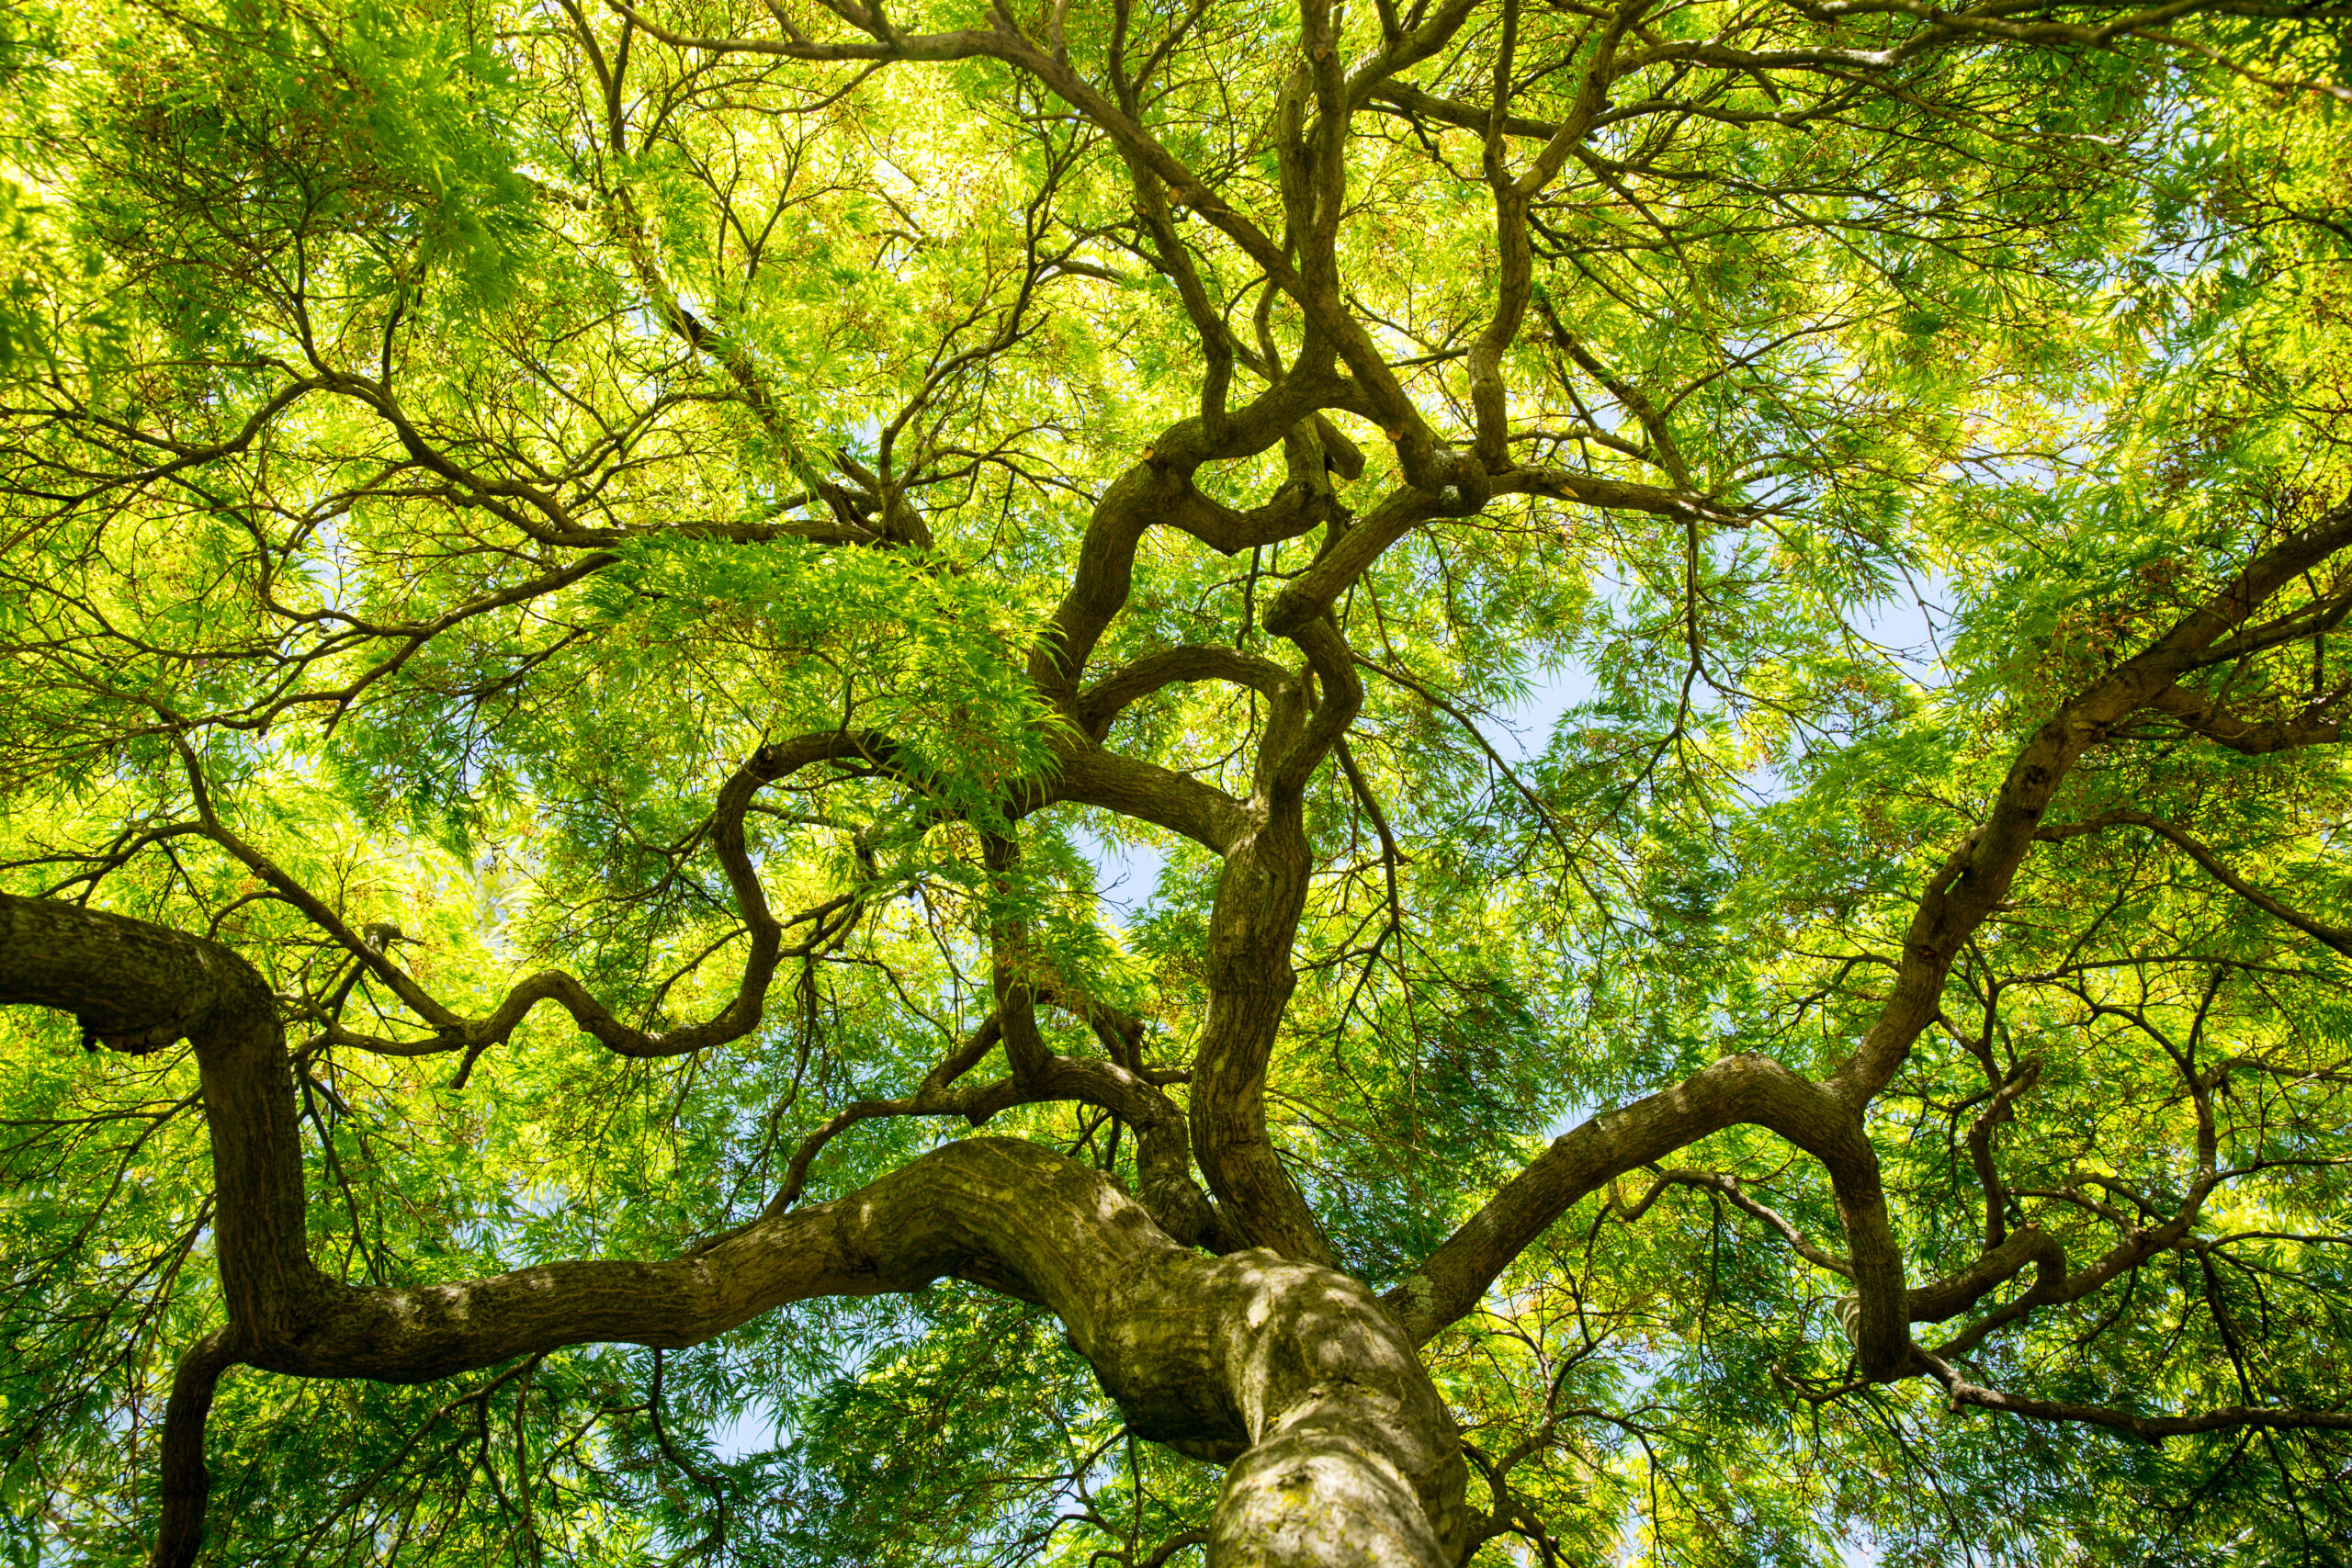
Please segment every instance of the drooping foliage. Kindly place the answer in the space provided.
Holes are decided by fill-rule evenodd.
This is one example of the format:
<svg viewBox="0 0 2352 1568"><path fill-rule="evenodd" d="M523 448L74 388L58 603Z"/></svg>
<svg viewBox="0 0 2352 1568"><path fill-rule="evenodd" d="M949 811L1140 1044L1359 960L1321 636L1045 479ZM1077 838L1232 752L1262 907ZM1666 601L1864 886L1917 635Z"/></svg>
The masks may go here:
<svg viewBox="0 0 2352 1568"><path fill-rule="evenodd" d="M313 1258L351 1283L426 1285L565 1258L676 1256L793 1196L838 1196L971 1129L948 1084L1031 1072L987 1031L1027 1009L1047 1050L1121 1064L1203 1122L1238 905L1217 813L1265 808L1283 736L1363 689L1298 794L1310 864L1259 1086L1273 1159L1342 1270L1405 1291L1466 1219L1568 1128L1747 1052L1830 1080L1900 1000L1915 918L1988 832L2031 738L2274 551L2345 532L2352 479L2352 164L2342 5L1879 4L978 5L60 0L0 18L0 887L128 913L233 946L278 994L295 1058ZM2352 1026L2342 540L2082 749L1991 912L1963 934L1864 1124L1913 1292L2014 1253L1999 1282L1912 1332L1947 1373L1860 1377L1839 1199L1822 1166L1762 1125L1731 1125L1582 1196L1425 1349L1470 1446L1476 1562L1821 1562L1865 1542L1886 1562L2340 1562L2352 1503ZM1154 1564L1193 1560L1217 1471L1134 1437L1047 1312L985 1282L788 1307L691 1349L579 1347L418 1387L232 1372L212 1416L209 1562ZM0 1030L0 1549L13 1563L130 1561L152 1531L156 1430L175 1354L220 1319L206 1124L188 1052L85 1052L70 1019L12 1010ZM988 1130L1048 1144L1141 1190L1140 1131L1112 1108L1041 1092L987 1105ZM731 779L763 746L815 734L842 743L734 810L763 910L717 849ZM748 998L756 1023L689 1049L618 1048L534 976L549 969L657 1043ZM1286 1222L1203 1154L1236 1238L1280 1247ZM2036 1297L2024 1232L2106 1279ZM2278 1412L2151 1439L2133 1420Z"/></svg>

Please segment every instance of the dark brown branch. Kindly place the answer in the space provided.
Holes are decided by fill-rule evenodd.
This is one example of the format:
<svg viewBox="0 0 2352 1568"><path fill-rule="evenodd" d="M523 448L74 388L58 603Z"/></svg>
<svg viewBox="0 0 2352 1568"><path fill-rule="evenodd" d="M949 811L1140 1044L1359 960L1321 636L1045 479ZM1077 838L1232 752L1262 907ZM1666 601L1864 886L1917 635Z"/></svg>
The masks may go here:
<svg viewBox="0 0 2352 1568"><path fill-rule="evenodd" d="M2076 823L2043 829L2039 836L2046 840L2058 840L2098 831L2111 826L2132 825L2147 829L2177 846L2233 893L2278 919L2339 953L2352 956L2352 930L2327 924L2280 901L2246 881L2207 846L2177 825L2143 812L2114 809Z"/></svg>
<svg viewBox="0 0 2352 1568"><path fill-rule="evenodd" d="M1438 96L1407 84L1385 81L1369 90L1370 102L1406 114L1485 133L1498 119L1487 107ZM1499 127L1505 135L1547 141L1559 133L1559 123L1506 112L1499 118Z"/></svg>
<svg viewBox="0 0 2352 1568"><path fill-rule="evenodd" d="M1251 456L1280 443L1287 431L1344 393L1336 378L1296 375L1270 388L1226 419L1222 432L1212 432L1198 419L1182 421L1165 430L1139 460L1111 483L1092 510L1068 589L1040 645L1030 656L1030 674L1041 690L1065 704L1075 701L1075 688L1102 633L1125 604L1131 590L1136 550L1151 525L1172 526L1226 553L1295 537L1321 525L1329 515L1329 497L1305 486L1285 484L1262 506L1247 512L1227 508L1199 493L1191 476L1204 462Z"/></svg>
<svg viewBox="0 0 2352 1568"><path fill-rule="evenodd" d="M1384 1300L1417 1344L1472 1310L1489 1285L1520 1252L1580 1198L1702 1137L1741 1122L1764 1126L1821 1159L1830 1175L1849 1239L1862 1310L1860 1342L1866 1375L1892 1376L1907 1361L1909 1348L1901 1264L1880 1190L1876 1157L1855 1118L1823 1089L1768 1057L1745 1054L1726 1057L1674 1087L1586 1122L1565 1134L1476 1213Z"/></svg>
<svg viewBox="0 0 2352 1568"><path fill-rule="evenodd" d="M835 731L812 733L763 747L737 769L721 789L710 828L711 844L724 869L750 938L743 974L731 998L707 1021L652 1034L623 1022L574 976L561 970L542 971L514 985L492 1013L464 1019L439 1002L394 962L389 950L355 933L335 911L259 850L246 843L220 821L193 756L188 758L191 783L208 834L336 941L437 1032L435 1041L397 1054L465 1053L457 1081L461 1086L482 1054L507 1040L536 1006L550 999L565 1010L580 1028L616 1054L639 1059L683 1055L740 1039L758 1026L782 949L783 928L771 912L743 837L743 818L757 791L819 762L870 763L888 758L895 750L886 737Z"/></svg>
<svg viewBox="0 0 2352 1568"><path fill-rule="evenodd" d="M1211 646L1187 646L1164 649L1144 656L1105 676L1081 694L1075 707L1080 726L1099 741L1121 712L1135 702L1171 684L1220 680L1251 688L1268 695L1291 679L1290 672L1270 660L1234 649Z"/></svg>
<svg viewBox="0 0 2352 1568"><path fill-rule="evenodd" d="M1892 994L1856 1052L1832 1082L1836 1093L1857 1108L1867 1103L1891 1080L1914 1043L1938 1015L1944 979L1962 945L2005 898L2022 860L2039 838L2042 816L2077 760L2120 721L2168 691L2216 643L2247 621L2274 593L2352 543L2352 504L2339 504L2309 527L2291 532L2248 564L2231 583L2133 657L2063 703L2018 751L1983 826L1964 839L1929 879L1903 941L1901 962Z"/></svg>
<svg viewBox="0 0 2352 1568"><path fill-rule="evenodd" d="M2158 1444L2171 1437L2244 1428L2352 1430L2352 1413L2229 1406L2187 1416L2144 1416L2107 1407L2041 1400L2014 1395L1973 1382L1939 1359L1928 1358L1933 1373L1946 1388L1954 1409L1973 1407L2008 1414L2033 1420L2096 1426Z"/></svg>
<svg viewBox="0 0 2352 1568"><path fill-rule="evenodd" d="M1222 790L1184 774L1107 750L1087 748L1063 757L1053 774L1023 806L1026 810L1062 801L1094 806L1170 829L1221 854L1248 827L1245 806Z"/></svg>
<svg viewBox="0 0 2352 1568"><path fill-rule="evenodd" d="M2295 719L2256 722L2245 720L2220 703L2177 684L2154 697L2150 705L2179 720L2186 728L2231 749L2250 755L2268 754L2306 746L2338 743L2345 738L2342 720L2324 716L2346 694L2338 690Z"/></svg>

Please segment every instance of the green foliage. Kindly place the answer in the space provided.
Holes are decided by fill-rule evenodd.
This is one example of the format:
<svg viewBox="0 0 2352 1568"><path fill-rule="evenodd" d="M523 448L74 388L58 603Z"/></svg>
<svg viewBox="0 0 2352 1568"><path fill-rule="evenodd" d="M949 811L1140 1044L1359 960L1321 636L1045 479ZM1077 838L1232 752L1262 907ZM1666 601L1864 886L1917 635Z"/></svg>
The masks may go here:
<svg viewBox="0 0 2352 1568"><path fill-rule="evenodd" d="M605 9L489 3L91 2L0 17L0 881L219 936L288 999L319 1262L349 1281L428 1283L578 1256L668 1257L759 1213L811 1134L854 1106L908 1096L991 1011L993 961L1038 994L1054 1049L1102 1055L1113 1011L1177 1098L1206 1001L1221 862L1156 816L1046 801L1082 728L1049 691L1054 626L1106 497L1200 408L1203 348L1132 170L1066 103L988 60L863 66L671 47ZM2175 40L2028 47L1991 28L1872 76L1702 58L1893 49L1924 21L1893 10L1681 5L1651 12L1646 40L1694 44L1628 78L1531 213L1531 311L1502 351L1515 462L1706 498L1713 519L1519 491L1396 543L1333 609L1367 687L1346 754L1306 785L1312 867L1267 1091L1273 1141L1351 1273L1388 1287L1568 1126L1744 1050L1826 1075L1868 1031L1924 888L2038 725L2352 487L2352 171L2340 98L2301 85L2351 61L2334 11L2181 17ZM214 1562L1146 1563L1214 1507L1216 1470L1135 1439L1048 1316L974 1287L801 1305L684 1352L581 1348L420 1389L232 1374L213 1423ZM1721 1193L1642 1172L1574 1208L1428 1356L1476 1450L1472 1499L1493 1525L1474 1562L1815 1563L1865 1540L1884 1563L2338 1562L2352 1497L2342 1433L2219 1431L2165 1443L1955 1410L1922 1382L1849 1389L1839 1278ZM2352 1346L2352 1021L2345 963L2143 830L2120 827L2037 847L1870 1123L1915 1285L1968 1267L1986 1241L1971 1128L2009 1074L2039 1066L1996 1137L2008 1225L2043 1226L2079 1266L2188 1190L2204 1091L2227 1181L2186 1248L1989 1336L1965 1359L1985 1384L2144 1414L2244 1404L2340 1409ZM64 1021L0 1020L0 1561L119 1562L141 1551L172 1358L220 1316L193 1063L82 1052ZM1336 268L1423 417L1466 448L1471 356L1499 276L1480 130L1376 100L1351 122ZM2241 756L2145 709L2079 764L2052 816L2162 815L2324 927L2352 927L2351 783L2335 744ZM714 845L721 789L766 743L877 736L759 795L742 841L790 948L755 1030L708 1053L626 1061L543 1007L470 1070L287 893L299 884L350 930L392 921L416 982L469 1018L551 966L649 1032L711 1017L734 996L750 927ZM1065 6L1071 69L1106 82L1114 34L1167 42L1136 122L1290 252L1273 112L1298 58L1286 11ZM1268 608L1346 529L1221 553L1180 528L1148 531L1086 678L1182 645L1302 665ZM1116 716L1111 749L1260 809L1265 694L1205 679L1170 684ZM2312 623L2202 679L2251 723L2341 714L2340 566L2278 602ZM1327 412L1369 459L1355 481L1277 446L1201 467L1182 504L1256 508L1307 481L1369 514L1404 471L1359 398ZM1303 319L1201 209L1168 220L1244 354L1307 354ZM1835 1252L1840 1225L1826 1179L1770 1135L1742 1127L1679 1152ZM1601 44L1578 6L1520 7L1521 114L1555 124ZM809 1196L846 1193L965 1127L876 1115L813 1156ZM1046 1103L990 1121L1136 1182L1134 1138L1093 1109ZM685 37L834 36L831 9L689 2L644 12ZM1406 84L1434 99L1484 103L1500 31L1482 21ZM1102 846L1161 863L1149 903L1123 919L1097 897ZM888 8L903 34L995 24L945 2ZM1340 56L1367 58L1387 6L1349 8Z"/></svg>

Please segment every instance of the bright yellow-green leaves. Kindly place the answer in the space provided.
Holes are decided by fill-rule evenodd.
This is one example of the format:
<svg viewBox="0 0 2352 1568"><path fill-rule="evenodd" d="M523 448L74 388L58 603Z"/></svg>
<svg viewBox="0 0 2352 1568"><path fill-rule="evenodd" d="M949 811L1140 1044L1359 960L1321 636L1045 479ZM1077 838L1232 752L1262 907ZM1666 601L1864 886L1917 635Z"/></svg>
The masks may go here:
<svg viewBox="0 0 2352 1568"><path fill-rule="evenodd" d="M992 929L1018 926L1057 1049L1099 1053L1076 1003L1139 1019L1149 1064L1176 1069L1198 1024L1216 857L1170 832L1089 807L1029 808L1075 731L1031 682L1030 657L1106 487L1199 411L1204 356L1137 192L1105 136L1034 81L984 60L890 67L670 49L608 7L447 4L93 4L12 15L0 36L0 860L8 884L212 931L250 954L288 999L318 1257L350 1278L407 1282L581 1255L668 1256L758 1212L801 1139L857 1102L904 1095L989 1013ZM1502 364L1511 460L1703 497L1736 525L1518 495L1392 547L1337 605L1366 704L1307 804L1317 859L1269 1079L1274 1136L1346 1265L1382 1285L1411 1269L1551 1134L1736 1049L1837 1067L1882 1003L1891 958L1930 870L1979 820L2020 739L2252 553L2352 487L2352 276L2341 105L2292 84L2335 67L2330 23L2178 20L2195 47L2231 50L2252 77L2143 43L2081 49L1951 45L1894 70L1788 63L1790 52L1893 49L1923 24L1720 3L1653 7L1628 36L1655 57L1532 201L1534 298ZM1206 1517L1215 1474L1117 1434L1117 1418L1046 1322L960 1288L909 1303L836 1303L656 1363L649 1353L571 1352L425 1391L307 1387L240 1373L215 1425L221 1561L666 1561L724 1523L741 1562L1088 1563L1110 1549L1132 1567ZM2196 1256L2168 1255L1987 1343L1979 1370L2086 1401L2171 1409L2335 1399L2344 1363L2344 961L2234 897L2165 841L2130 825L2038 848L1942 998L1944 1015L1872 1113L1914 1283L1965 1265L1985 1238L1971 1135L1989 1072L2040 1063L1994 1143L2011 1199L2081 1261L2175 1201L2193 1165L2200 1072L2246 1169L2199 1234L2266 1233ZM1838 1383L1851 1349L1835 1325L1845 1282L1709 1191L1670 1189L1636 1221L1649 1172L1575 1211L1430 1351L1478 1457L1474 1502L1516 1520L1482 1566L1553 1553L1650 1562L1818 1562L1866 1520L1888 1561L2289 1557L2296 1513L2345 1505L2341 1448L2177 1442L2160 1451L1951 1414L1919 1388L1804 1394ZM205 1155L185 1062L84 1056L62 1024L10 1021L0 1088L0 1551L119 1561L147 1509L140 1467L172 1349L210 1324ZM1468 350L1499 279L1481 107L1493 90L1499 6L1355 112L1336 244L1347 306L1444 440L1470 443ZM622 1062L549 1009L460 1089L455 1054L389 1057L318 1043L349 962L243 862L198 832L197 780L223 828L355 926L396 924L400 964L452 1008L478 1013L533 970L560 966L632 1024L708 1018L732 994L746 943L734 893L708 852L722 782L763 743L835 730L888 739L761 794L744 838L792 956L746 1040L669 1062ZM2141 811L2186 822L2250 884L2352 926L2335 746L2245 756L2140 715L2084 763L2052 814ZM1269 236L1283 235L1276 107L1295 68L1295 17L1263 5L1125 7L1131 59L1175 30L1136 120ZM1145 536L1089 677L1175 645L1235 649L1297 667L1267 605L1340 531L1224 556L1168 527ZM1123 715L1109 744L1246 801L1261 694L1179 684ZM1500 167L1516 176L1575 106L1593 8L1522 6ZM1171 229L1239 344L1286 363L1302 350L1296 307L1197 208ZM2340 708L2340 630L2252 649L2203 679L2265 723ZM1676 1156L1841 1246L1826 1183L1753 1130ZM838 1193L961 1127L877 1120L831 1144L811 1191ZM818 6L692 3L643 13L687 33L768 39L840 26ZM990 1122L1093 1159L1125 1179L1134 1142L1096 1111L1023 1107ZM1063 7L1071 67L1113 94L1118 7ZM1198 469L1201 494L1261 505L1289 476L1282 447ZM1095 897L1097 846L1164 858L1142 908L1116 919ZM336 1003L343 1027L420 1045L431 1033L371 980ZM1330 412L1368 457L1361 479L1330 481L1368 512L1400 479L1385 434ZM993 25L961 0L888 7L902 32ZM1351 64L1380 45L1381 6L1350 7ZM2281 615L2341 590L2325 571L2281 597Z"/></svg>

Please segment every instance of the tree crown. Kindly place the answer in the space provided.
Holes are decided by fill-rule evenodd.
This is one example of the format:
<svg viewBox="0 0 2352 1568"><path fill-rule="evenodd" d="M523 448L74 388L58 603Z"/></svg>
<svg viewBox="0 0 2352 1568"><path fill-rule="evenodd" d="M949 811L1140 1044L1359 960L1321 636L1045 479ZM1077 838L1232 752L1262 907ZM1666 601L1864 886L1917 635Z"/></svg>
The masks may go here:
<svg viewBox="0 0 2352 1568"><path fill-rule="evenodd" d="M2345 1495L2348 883L2340 624L2352 601L2341 5L2048 3L1055 5L206 0L25 11L2 39L0 748L8 928L5 1090L0 1482L11 1551L116 1557L193 1517L220 1561L1170 1562L1238 1518L1282 1399L1176 1409L1149 1345L1088 1283L1112 1265L1370 1372L1408 1435L1335 1437L1406 1477L1408 1524L1460 1562L1815 1560L1862 1529L1900 1561L2120 1555L2324 1557ZM156 1424L185 1348L195 1472Z"/></svg>

